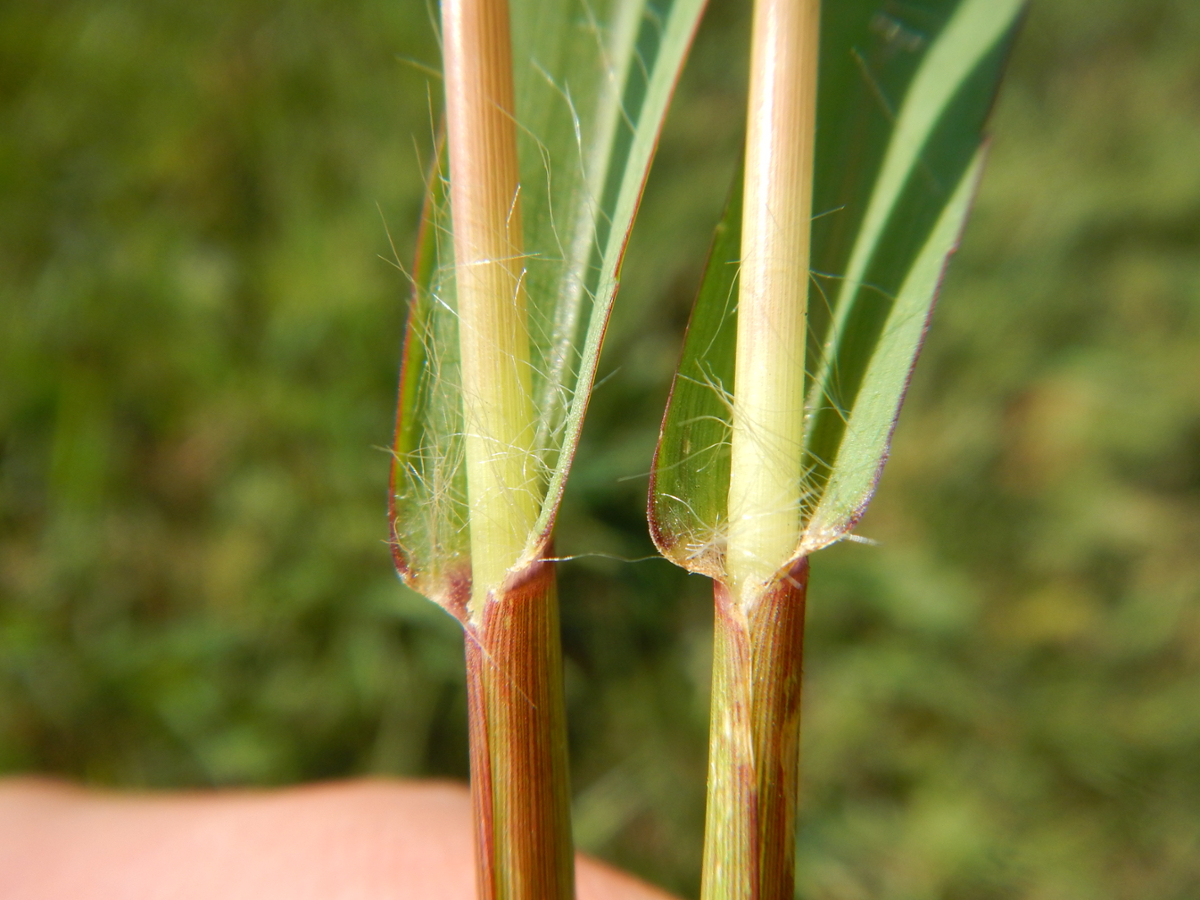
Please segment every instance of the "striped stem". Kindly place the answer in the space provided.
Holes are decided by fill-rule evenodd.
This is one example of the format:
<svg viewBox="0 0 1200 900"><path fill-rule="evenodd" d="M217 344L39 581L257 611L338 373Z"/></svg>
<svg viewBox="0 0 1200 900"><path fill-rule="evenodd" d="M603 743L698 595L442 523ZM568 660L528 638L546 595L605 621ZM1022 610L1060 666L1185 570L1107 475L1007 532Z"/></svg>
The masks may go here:
<svg viewBox="0 0 1200 900"><path fill-rule="evenodd" d="M567 751L558 610L554 563L539 559L505 585L496 602L489 602L479 624L467 624L466 639L473 803L476 829L478 897L482 900L570 900L573 896L573 862L570 825Z"/></svg>
<svg viewBox="0 0 1200 900"><path fill-rule="evenodd" d="M794 889L794 848L799 758L803 642L808 563L804 557L766 590L748 615L720 582L715 582L716 611L708 789L702 891L703 900L791 900Z"/></svg>
<svg viewBox="0 0 1200 900"><path fill-rule="evenodd" d="M506 0L443 0L442 11L448 140L471 555L471 590L464 619L468 684L473 805L475 814L478 893L481 900L570 900L573 896L573 863L557 598L553 562L528 558L538 511L538 471L533 450L535 434L525 297L509 16Z"/></svg>
<svg viewBox="0 0 1200 900"><path fill-rule="evenodd" d="M795 561L801 528L806 322L809 266L820 0L756 0L754 12L738 302L725 581L714 582L716 604L709 775L702 900L785 900L794 892L794 837L799 759L800 707L807 558Z"/></svg>

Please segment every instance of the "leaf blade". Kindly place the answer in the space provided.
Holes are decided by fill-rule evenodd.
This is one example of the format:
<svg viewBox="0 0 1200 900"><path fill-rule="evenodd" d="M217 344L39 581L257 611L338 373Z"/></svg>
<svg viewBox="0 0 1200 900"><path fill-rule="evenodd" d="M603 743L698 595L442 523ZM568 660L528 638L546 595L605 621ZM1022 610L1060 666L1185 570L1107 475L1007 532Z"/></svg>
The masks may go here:
<svg viewBox="0 0 1200 900"><path fill-rule="evenodd" d="M984 151L980 149L911 270L885 325L886 337L881 340L866 369L858 400L848 416L838 457L802 537L799 555L806 555L840 539L857 523L873 494L888 453L897 418L946 267L957 246L982 170Z"/></svg>
<svg viewBox="0 0 1200 900"><path fill-rule="evenodd" d="M984 126L1024 4L1022 0L956 0L927 4L904 21L886 14L887 4L869 1L828 6L822 36L813 258L813 296L825 301L809 303L809 376L804 433L805 461L794 499L804 514L795 555L803 555L842 538L855 526L873 493L943 269L965 221L979 167ZM738 207L727 206L694 308L652 470L649 509L652 533L662 553L687 569L723 578L722 538L728 507L721 488L685 474L698 452L712 471L727 466L728 449L716 437L728 424L736 311L728 301L736 286L728 271L736 264L737 251L721 250L721 236L740 231ZM710 444L697 451L696 441L706 435Z"/></svg>
<svg viewBox="0 0 1200 900"><path fill-rule="evenodd" d="M538 415L536 449L541 473L538 515L517 567L536 559L548 538L580 431L618 278L621 258L669 100L703 5L703 0L615 0L595 5L579 0L511 3L522 210L533 389ZM398 570L410 585L455 612L470 574L463 450L453 255L444 161L439 161L431 178L405 341L406 351L398 407L391 504L392 533Z"/></svg>

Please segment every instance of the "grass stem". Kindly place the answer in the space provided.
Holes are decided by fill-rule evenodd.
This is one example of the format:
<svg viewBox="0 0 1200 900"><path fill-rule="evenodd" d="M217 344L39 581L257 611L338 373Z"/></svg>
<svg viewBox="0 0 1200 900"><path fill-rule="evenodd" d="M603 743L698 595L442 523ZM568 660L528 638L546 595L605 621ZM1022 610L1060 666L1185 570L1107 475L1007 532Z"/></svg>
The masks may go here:
<svg viewBox="0 0 1200 900"><path fill-rule="evenodd" d="M445 0L442 6L447 121L468 490L472 571L471 619L478 620L489 592L499 588L526 548L538 510L536 490L538 475L533 453L534 421L523 271L522 239L509 18L507 0Z"/></svg>
<svg viewBox="0 0 1200 900"><path fill-rule="evenodd" d="M794 555L800 531L802 436L804 419L805 327L808 288L819 19L819 0L755 0L745 170L730 484L727 574L734 599L748 607L765 583Z"/></svg>
<svg viewBox="0 0 1200 900"><path fill-rule="evenodd" d="M442 4L447 123L471 556L471 588L465 626L478 891L481 900L569 900L573 895L573 863L558 610L553 562L526 558L538 512L538 473L533 450L536 427L532 400L530 350L527 326L509 16L506 0L445 0Z"/></svg>
<svg viewBox="0 0 1200 900"><path fill-rule="evenodd" d="M801 528L806 329L820 0L756 0L754 10L739 283L725 581L717 580L709 775L702 900L786 900L794 892L794 836L799 758L800 710L807 558L794 562Z"/></svg>

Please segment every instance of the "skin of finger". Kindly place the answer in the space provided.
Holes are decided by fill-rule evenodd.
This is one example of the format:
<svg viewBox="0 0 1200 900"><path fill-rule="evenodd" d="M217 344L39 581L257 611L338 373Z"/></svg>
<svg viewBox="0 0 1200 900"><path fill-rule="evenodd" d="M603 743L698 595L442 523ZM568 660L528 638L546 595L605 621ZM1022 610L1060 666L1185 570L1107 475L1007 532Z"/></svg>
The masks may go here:
<svg viewBox="0 0 1200 900"><path fill-rule="evenodd" d="M315 785L272 791L241 791L160 795L101 793L37 778L0 781L0 896L34 900L204 900L432 900L475 900L469 797L465 787L451 783L372 780ZM578 900L673 900L668 895L582 854L577 859Z"/></svg>

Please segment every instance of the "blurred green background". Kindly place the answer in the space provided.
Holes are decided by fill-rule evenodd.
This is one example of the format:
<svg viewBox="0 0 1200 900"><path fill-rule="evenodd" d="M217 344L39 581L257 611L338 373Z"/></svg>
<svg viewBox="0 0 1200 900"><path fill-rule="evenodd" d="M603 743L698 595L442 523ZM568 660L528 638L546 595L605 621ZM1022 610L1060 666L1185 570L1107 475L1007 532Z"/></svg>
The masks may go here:
<svg viewBox="0 0 1200 900"><path fill-rule="evenodd" d="M407 283L389 260L411 258L436 85L421 65L438 65L429 9L414 1L17 2L0 5L0 772L51 772L95 784L146 787L271 784L376 773L466 778L466 735L460 634L450 617L398 586L384 545L386 472ZM1200 898L1200 52L1200 6L1191 0L1035 0L994 120L993 156L966 242L952 269L876 503L858 531L880 545L839 545L816 557L810 599L799 896L811 900L1132 900ZM593 555L560 568L578 837L584 847L688 896L698 889L711 614L708 585L659 561L624 563ZM669 122L633 240L597 391L558 529L561 553L649 557L643 516L645 476L688 308L739 140L747 3L714 0Z"/></svg>

